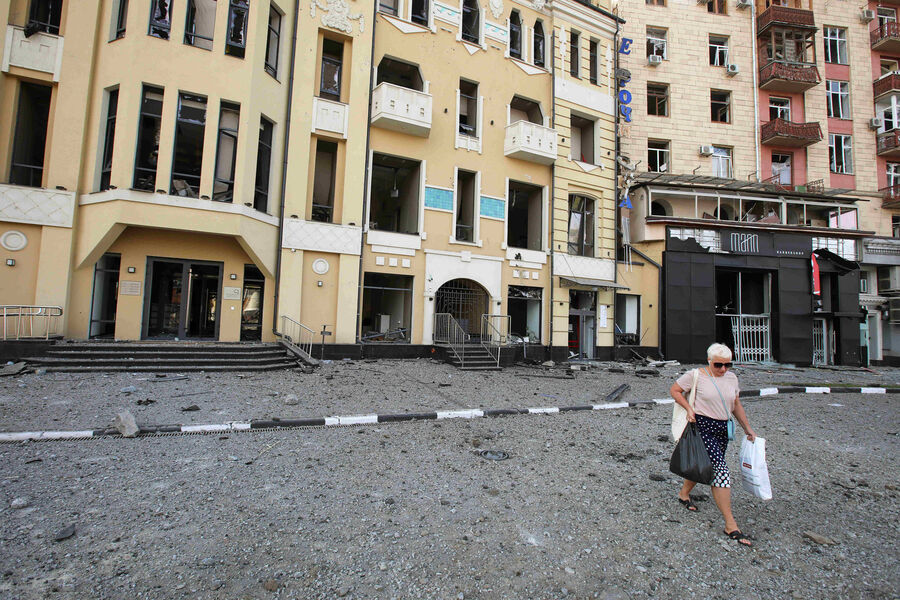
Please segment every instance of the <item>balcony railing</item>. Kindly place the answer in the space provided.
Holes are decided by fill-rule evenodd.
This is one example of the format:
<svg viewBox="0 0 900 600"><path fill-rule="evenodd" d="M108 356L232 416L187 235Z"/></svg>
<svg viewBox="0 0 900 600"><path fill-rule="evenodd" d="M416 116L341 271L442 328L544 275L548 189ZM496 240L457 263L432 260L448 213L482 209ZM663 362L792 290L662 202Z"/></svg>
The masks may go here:
<svg viewBox="0 0 900 600"><path fill-rule="evenodd" d="M772 91L779 91L797 93L805 91L820 83L821 78L815 64L798 62L772 61L760 68L760 88Z"/></svg>
<svg viewBox="0 0 900 600"><path fill-rule="evenodd" d="M36 71L52 74L54 81L58 81L63 47L63 37L49 33L39 32L26 37L23 28L9 25L6 34L6 42L2 62L2 71L8 72L10 67L19 67Z"/></svg>
<svg viewBox="0 0 900 600"><path fill-rule="evenodd" d="M373 89L372 102L372 113L371 122L375 126L427 138L430 132L432 119L432 96L423 92L388 83L384 81Z"/></svg>
<svg viewBox="0 0 900 600"><path fill-rule="evenodd" d="M874 98L876 101L882 97L894 93L900 93L900 74L895 71L881 77L873 82L873 86Z"/></svg>
<svg viewBox="0 0 900 600"><path fill-rule="evenodd" d="M900 23L894 22L887 22L870 33L871 46L873 50L885 52L900 52Z"/></svg>
<svg viewBox="0 0 900 600"><path fill-rule="evenodd" d="M518 121L506 127L504 149L504 154L509 157L525 160L541 164L548 165L554 162L557 156L557 133L554 129L526 121Z"/></svg>
<svg viewBox="0 0 900 600"><path fill-rule="evenodd" d="M883 200L882 207L885 208L896 208L900 207L900 185L893 185L880 189L879 191L882 195Z"/></svg>
<svg viewBox="0 0 900 600"><path fill-rule="evenodd" d="M809 29L815 29L815 23L814 14L812 10L808 10L782 6L772 5L758 17L757 22L758 34L762 34L773 25Z"/></svg>
<svg viewBox="0 0 900 600"><path fill-rule="evenodd" d="M348 105L318 97L314 97L313 118L313 130L321 130L336 133L345 138L347 137L349 113L348 109Z"/></svg>
<svg viewBox="0 0 900 600"><path fill-rule="evenodd" d="M892 129L878 135L877 140L877 155L884 157L900 157L900 129Z"/></svg>
<svg viewBox="0 0 900 600"><path fill-rule="evenodd" d="M761 143L782 147L805 147L822 140L823 136L820 125L816 122L802 123L791 122L777 117L761 125Z"/></svg>

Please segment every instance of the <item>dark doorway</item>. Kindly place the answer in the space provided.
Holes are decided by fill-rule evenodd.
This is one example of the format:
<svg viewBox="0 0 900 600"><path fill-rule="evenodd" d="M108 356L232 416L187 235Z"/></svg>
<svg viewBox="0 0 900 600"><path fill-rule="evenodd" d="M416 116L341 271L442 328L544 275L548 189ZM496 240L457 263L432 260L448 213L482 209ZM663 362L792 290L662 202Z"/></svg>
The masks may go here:
<svg viewBox="0 0 900 600"><path fill-rule="evenodd" d="M542 288L522 286L509 286L507 295L508 301L508 306L507 310L510 317L510 333L524 341L538 344L541 340Z"/></svg>
<svg viewBox="0 0 900 600"><path fill-rule="evenodd" d="M569 329L569 338L568 345L570 358L594 359L596 332L596 293L587 291L570 290Z"/></svg>
<svg viewBox="0 0 900 600"><path fill-rule="evenodd" d="M245 265L244 270L241 323L241 330L240 337L241 341L260 341L262 329L262 316L264 297L264 277L259 269L253 265Z"/></svg>
<svg viewBox="0 0 900 600"><path fill-rule="evenodd" d="M361 340L365 342L397 342L408 343L410 339L410 326L411 322L413 277L407 276L376 273L364 273L364 281L361 332Z"/></svg>
<svg viewBox="0 0 900 600"><path fill-rule="evenodd" d="M11 184L34 187L42 187L44 161L52 87L22 82L20 86L18 107L9 180Z"/></svg>
<svg viewBox="0 0 900 600"><path fill-rule="evenodd" d="M145 300L144 337L160 339L182 339L186 338L217 339L220 305L221 263L157 259L150 258L148 262L148 278L150 282Z"/></svg>
<svg viewBox="0 0 900 600"><path fill-rule="evenodd" d="M449 313L455 318L465 332L471 335L480 337L481 331L481 316L488 313L488 294L481 286L472 280L464 279L455 279L446 283L437 290L435 297L435 313Z"/></svg>
<svg viewBox="0 0 900 600"><path fill-rule="evenodd" d="M95 266L93 285L89 337L93 339L104 338L113 338L115 334L115 329L120 263L120 255L108 253L102 256Z"/></svg>

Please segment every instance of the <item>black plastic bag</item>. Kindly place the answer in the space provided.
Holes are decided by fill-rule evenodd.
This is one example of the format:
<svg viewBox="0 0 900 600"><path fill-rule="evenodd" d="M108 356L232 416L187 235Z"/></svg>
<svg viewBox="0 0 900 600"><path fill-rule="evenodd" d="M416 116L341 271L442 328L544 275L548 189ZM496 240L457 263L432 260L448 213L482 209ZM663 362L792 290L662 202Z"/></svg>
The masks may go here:
<svg viewBox="0 0 900 600"><path fill-rule="evenodd" d="M675 448L670 461L670 471L688 480L708 485L714 480L714 469L696 423L689 423Z"/></svg>

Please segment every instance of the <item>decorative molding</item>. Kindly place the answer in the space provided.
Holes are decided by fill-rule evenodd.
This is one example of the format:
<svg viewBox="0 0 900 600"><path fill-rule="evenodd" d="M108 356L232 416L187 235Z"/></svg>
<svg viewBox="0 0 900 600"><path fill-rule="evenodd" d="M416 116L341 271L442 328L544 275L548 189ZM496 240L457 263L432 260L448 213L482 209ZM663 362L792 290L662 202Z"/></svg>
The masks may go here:
<svg viewBox="0 0 900 600"><path fill-rule="evenodd" d="M417 234L408 234L370 229L366 232L366 243L372 246L380 246L388 248L397 248L413 250L417 250L421 249L422 238Z"/></svg>
<svg viewBox="0 0 900 600"><path fill-rule="evenodd" d="M529 75L550 74L547 70L516 59L511 59L513 63Z"/></svg>
<svg viewBox="0 0 900 600"><path fill-rule="evenodd" d="M321 23L326 26L349 34L353 34L353 28L350 21L356 20L359 21L359 34L364 33L365 27L365 19L363 15L359 13L351 13L350 8L345 0L313 0L310 4L310 14L312 18L316 18L316 8L320 9L324 13L321 18Z"/></svg>
<svg viewBox="0 0 900 600"><path fill-rule="evenodd" d="M52 74L54 83L59 81L64 41L63 37L43 32L37 32L30 36L26 37L23 28L9 25L6 34L1 70L6 73L13 66Z"/></svg>
<svg viewBox="0 0 900 600"><path fill-rule="evenodd" d="M504 26L486 21L484 25L485 36L500 42L504 44L504 45L508 43L508 30Z"/></svg>
<svg viewBox="0 0 900 600"><path fill-rule="evenodd" d="M7 250L14 252L22 250L27 246L28 240L26 235L20 231L16 230L9 230L0 237L0 245Z"/></svg>
<svg viewBox="0 0 900 600"><path fill-rule="evenodd" d="M282 240L282 248L317 251L341 254L360 255L360 237L362 232L361 227L355 226L307 221L289 218L284 220L284 232Z"/></svg>
<svg viewBox="0 0 900 600"><path fill-rule="evenodd" d="M460 21L460 16L458 8L439 2L434 2L433 15L436 20L440 20L450 24L458 26Z"/></svg>
<svg viewBox="0 0 900 600"><path fill-rule="evenodd" d="M543 251L539 251L527 249L508 247L506 251L506 260L518 262L512 266L517 266L541 269L540 265L547 264L547 253ZM519 258L516 258L518 254ZM534 266L529 266L533 264Z"/></svg>
<svg viewBox="0 0 900 600"><path fill-rule="evenodd" d="M491 12L495 19L499 19L502 15L504 10L503 1L501 0L489 0L489 5Z"/></svg>
<svg viewBox="0 0 900 600"><path fill-rule="evenodd" d="M612 281L615 275L615 265L614 260L580 256L561 253L555 253L553 263L553 275L598 279Z"/></svg>
<svg viewBox="0 0 900 600"><path fill-rule="evenodd" d="M382 13L379 13L384 20L391 24L403 33L406 34L413 34L426 33L430 32L430 29L408 21L403 20L393 16Z"/></svg>
<svg viewBox="0 0 900 600"><path fill-rule="evenodd" d="M71 228L73 223L75 200L74 192L0 184L0 221L4 221Z"/></svg>
<svg viewBox="0 0 900 600"><path fill-rule="evenodd" d="M602 165L598 165L587 163L580 161L572 159L572 161L580 167L583 171L588 173L600 168L602 171L603 169Z"/></svg>
<svg viewBox="0 0 900 600"><path fill-rule="evenodd" d="M555 79L556 92L558 98L578 105L595 113L599 112L610 115L615 115L615 102L612 95L601 91L595 86L590 87L558 75Z"/></svg>

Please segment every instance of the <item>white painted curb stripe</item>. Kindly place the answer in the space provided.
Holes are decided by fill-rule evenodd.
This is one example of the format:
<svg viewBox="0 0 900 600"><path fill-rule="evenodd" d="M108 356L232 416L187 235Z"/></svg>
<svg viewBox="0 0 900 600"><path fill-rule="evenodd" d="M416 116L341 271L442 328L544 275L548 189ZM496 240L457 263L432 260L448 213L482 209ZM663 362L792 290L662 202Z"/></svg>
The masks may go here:
<svg viewBox="0 0 900 600"><path fill-rule="evenodd" d="M770 388L763 388L759 390L759 395L762 396L776 395L780 392L779 391L777 387L774 387Z"/></svg>
<svg viewBox="0 0 900 600"><path fill-rule="evenodd" d="M373 414L371 415L365 415L351 416L337 417L339 425L348 425L371 424L378 423L378 414Z"/></svg>
<svg viewBox="0 0 900 600"><path fill-rule="evenodd" d="M334 426L339 424L339 417L326 417L325 420L325 425L328 426Z"/></svg>
<svg viewBox="0 0 900 600"><path fill-rule="evenodd" d="M250 430L252 425L248 422L234 422L230 424L233 430L240 431Z"/></svg>
<svg viewBox="0 0 900 600"><path fill-rule="evenodd" d="M559 413L559 407L536 407L534 408L528 408L527 410L529 414L552 414Z"/></svg>
<svg viewBox="0 0 900 600"><path fill-rule="evenodd" d="M617 403L610 403L593 405L593 410L615 409L620 408L624 408L629 406L629 402L619 402Z"/></svg>
<svg viewBox="0 0 900 600"><path fill-rule="evenodd" d="M181 432L185 433L204 432L214 432L231 431L232 429L229 424L212 424L208 425L185 425L181 427Z"/></svg>
<svg viewBox="0 0 900 600"><path fill-rule="evenodd" d="M672 404L675 402L674 399L670 398L665 398L663 399L653 399L653 402L660 405L668 404Z"/></svg>
<svg viewBox="0 0 900 600"><path fill-rule="evenodd" d="M829 387L805 387L805 393L812 394L827 394L831 392Z"/></svg>
<svg viewBox="0 0 900 600"><path fill-rule="evenodd" d="M436 411L437 419L465 418L469 419L470 418L483 417L484 414L483 410L475 409L467 409L469 410Z"/></svg>
<svg viewBox="0 0 900 600"><path fill-rule="evenodd" d="M861 393L866 394L886 394L886 388L873 388L861 387Z"/></svg>

